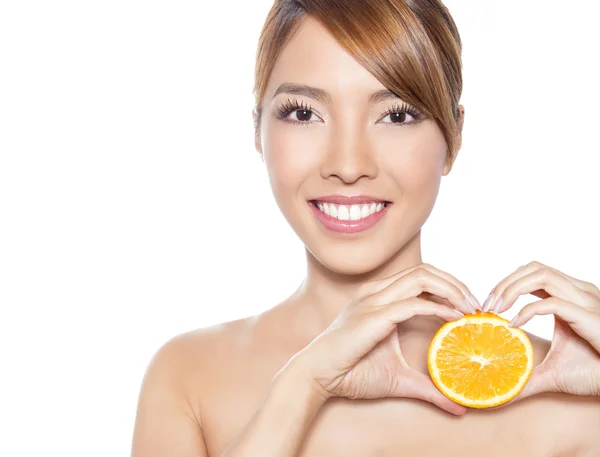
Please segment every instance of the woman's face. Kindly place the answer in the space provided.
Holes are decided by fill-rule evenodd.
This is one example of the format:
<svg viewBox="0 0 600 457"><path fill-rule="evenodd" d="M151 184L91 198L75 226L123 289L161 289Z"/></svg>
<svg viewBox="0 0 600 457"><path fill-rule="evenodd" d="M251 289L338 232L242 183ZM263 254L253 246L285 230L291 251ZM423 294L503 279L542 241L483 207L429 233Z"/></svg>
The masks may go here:
<svg viewBox="0 0 600 457"><path fill-rule="evenodd" d="M348 54L318 22L308 17L280 54L269 80L263 104L258 148L262 152L276 201L294 230L317 260L329 269L341 274L356 274L369 272L391 259L419 230L429 216L436 199L442 175L449 173L451 164L446 160L447 145L441 130L434 121L417 117L402 111L404 102L398 97L369 100L372 94L386 89L378 80ZM277 90L284 82L318 88L318 92L293 93ZM389 109L401 114L385 114Z"/></svg>

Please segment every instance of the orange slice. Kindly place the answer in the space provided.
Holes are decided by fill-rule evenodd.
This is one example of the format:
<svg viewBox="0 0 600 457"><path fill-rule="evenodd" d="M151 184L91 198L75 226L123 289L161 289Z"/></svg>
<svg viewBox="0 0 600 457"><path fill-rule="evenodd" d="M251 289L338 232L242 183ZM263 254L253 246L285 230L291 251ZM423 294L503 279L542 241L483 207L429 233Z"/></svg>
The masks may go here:
<svg viewBox="0 0 600 457"><path fill-rule="evenodd" d="M504 404L518 395L529 379L533 368L533 347L525 332L518 328L508 327L509 321L491 313L480 313L467 315L459 320L445 323L438 331L433 338L428 351L428 367L432 380L442 394L457 403L472 408L487 408Z"/></svg>

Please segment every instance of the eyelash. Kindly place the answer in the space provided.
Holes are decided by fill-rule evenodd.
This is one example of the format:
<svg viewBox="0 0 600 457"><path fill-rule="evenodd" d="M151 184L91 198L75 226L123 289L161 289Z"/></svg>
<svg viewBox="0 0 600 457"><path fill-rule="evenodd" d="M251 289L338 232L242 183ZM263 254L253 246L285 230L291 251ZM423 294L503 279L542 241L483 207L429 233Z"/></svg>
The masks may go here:
<svg viewBox="0 0 600 457"><path fill-rule="evenodd" d="M293 112L299 110L307 111L313 113L311 105L304 104L303 102L299 103L295 100L292 103L289 99L277 108L277 118L293 124L310 125L312 121L296 121L287 119L287 116ZM401 105L395 105L383 113L383 117L393 114L405 113L411 115L414 120L409 122L397 123L390 122L385 124L395 126L402 126L420 122L424 117L423 112L403 102Z"/></svg>

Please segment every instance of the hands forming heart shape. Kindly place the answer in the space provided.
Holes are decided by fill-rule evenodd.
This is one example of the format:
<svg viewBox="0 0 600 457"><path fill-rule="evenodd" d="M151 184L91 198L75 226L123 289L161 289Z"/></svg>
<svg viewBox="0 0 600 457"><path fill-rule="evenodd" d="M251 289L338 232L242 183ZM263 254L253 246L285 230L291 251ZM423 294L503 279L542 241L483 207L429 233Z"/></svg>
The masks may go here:
<svg viewBox="0 0 600 457"><path fill-rule="evenodd" d="M404 358L398 335L398 325L418 315L436 316L445 320L455 320L478 310L499 313L510 309L521 295L532 294L543 299L526 305L509 325L519 327L537 315L553 314L555 318L555 331L550 350L542 363L535 367L525 387L513 401L544 392L554 392L590 396L600 396L600 290L591 283L579 280L537 262L532 262L521 267L501 281L491 292L482 307L472 295L467 286L453 276L428 264L421 264L408 268L389 277L364 283L331 325L291 359L289 366L294 378L306 379L318 398L324 401L331 397L344 397L354 399L374 399L387 397L412 398L427 401L453 414L464 415L468 409L446 397L438 390L429 376L411 367ZM431 295L443 299L445 304L430 300Z"/></svg>
<svg viewBox="0 0 600 457"><path fill-rule="evenodd" d="M531 294L543 299L526 305L509 324L515 328L523 325L535 316L553 314L555 318L554 334L550 350L542 363L535 367L529 381L523 390L515 400L523 399L536 394L546 392L560 392L569 394L591 396L600 396L600 290L594 284L580 280L538 262L534 261L521 267L503 280L493 289L481 308L482 311L501 313L511 308L520 295Z"/></svg>

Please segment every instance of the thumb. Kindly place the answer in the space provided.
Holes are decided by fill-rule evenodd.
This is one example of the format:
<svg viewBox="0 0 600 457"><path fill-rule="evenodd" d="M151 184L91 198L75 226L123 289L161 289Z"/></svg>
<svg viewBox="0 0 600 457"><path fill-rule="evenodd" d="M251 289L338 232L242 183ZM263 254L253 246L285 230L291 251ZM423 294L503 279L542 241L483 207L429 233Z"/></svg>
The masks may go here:
<svg viewBox="0 0 600 457"><path fill-rule="evenodd" d="M397 389L393 396L418 399L432 404L452 414L460 416L465 414L468 409L444 396L437 388L430 377L411 368L404 376L402 376Z"/></svg>
<svg viewBox="0 0 600 457"><path fill-rule="evenodd" d="M551 392L555 390L553 386L554 384L551 372L542 365L537 365L533 370L530 378L516 399L521 400L540 393Z"/></svg>

